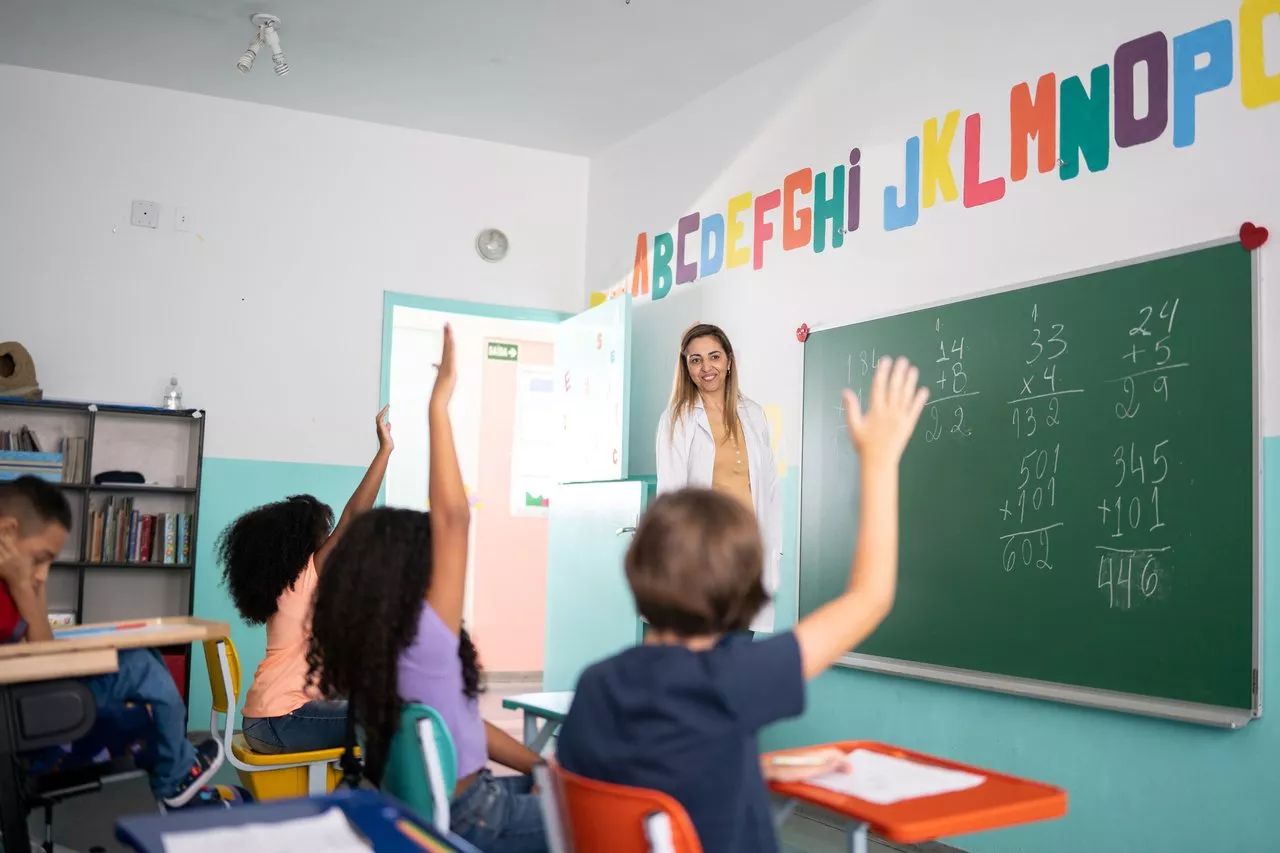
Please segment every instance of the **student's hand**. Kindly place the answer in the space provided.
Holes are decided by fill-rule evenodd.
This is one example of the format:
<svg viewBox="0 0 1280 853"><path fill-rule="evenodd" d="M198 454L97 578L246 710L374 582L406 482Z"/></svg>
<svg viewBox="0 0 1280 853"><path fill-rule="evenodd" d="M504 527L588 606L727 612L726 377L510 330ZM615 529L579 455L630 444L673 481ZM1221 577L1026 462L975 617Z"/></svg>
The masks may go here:
<svg viewBox="0 0 1280 853"><path fill-rule="evenodd" d="M391 426L388 419L389 411L389 404L381 410L376 417L376 428L380 449L390 451L394 449L394 443L391 434Z"/></svg>
<svg viewBox="0 0 1280 853"><path fill-rule="evenodd" d="M845 753L835 748L825 748L801 753L789 753L788 755L821 762L805 766L781 766L771 763L768 758L764 759L763 771L766 780L785 783L805 781L819 776L837 772L851 773L852 769Z"/></svg>
<svg viewBox="0 0 1280 853"><path fill-rule="evenodd" d="M896 465L915 427L928 397L928 389L918 387L919 371L902 356L893 362L886 356L880 362L873 379L868 410L864 415L858 398L851 390L844 391L844 404L848 429L851 439L866 461Z"/></svg>
<svg viewBox="0 0 1280 853"><path fill-rule="evenodd" d="M446 324L443 331L443 343L440 361L436 366L437 374L430 401L431 405L447 405L451 398L456 381L453 332L450 325Z"/></svg>
<svg viewBox="0 0 1280 853"><path fill-rule="evenodd" d="M32 570L26 559L18 551L15 534L8 532L0 532L0 579L11 587L21 586L28 587L33 584Z"/></svg>

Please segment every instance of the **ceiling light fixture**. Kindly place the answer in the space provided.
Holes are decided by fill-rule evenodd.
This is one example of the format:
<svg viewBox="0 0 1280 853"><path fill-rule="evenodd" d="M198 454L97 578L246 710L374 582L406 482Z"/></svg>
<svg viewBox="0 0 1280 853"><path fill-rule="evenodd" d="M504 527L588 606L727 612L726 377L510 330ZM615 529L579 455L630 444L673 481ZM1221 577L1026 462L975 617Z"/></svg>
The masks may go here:
<svg viewBox="0 0 1280 853"><path fill-rule="evenodd" d="M265 13L259 13L252 16L250 20L257 29L254 38L237 63L238 70L243 74L248 74L252 69L258 53L265 47L270 48L276 74L282 76L289 73L290 67L285 58L280 42L278 31L280 20L277 16Z"/></svg>

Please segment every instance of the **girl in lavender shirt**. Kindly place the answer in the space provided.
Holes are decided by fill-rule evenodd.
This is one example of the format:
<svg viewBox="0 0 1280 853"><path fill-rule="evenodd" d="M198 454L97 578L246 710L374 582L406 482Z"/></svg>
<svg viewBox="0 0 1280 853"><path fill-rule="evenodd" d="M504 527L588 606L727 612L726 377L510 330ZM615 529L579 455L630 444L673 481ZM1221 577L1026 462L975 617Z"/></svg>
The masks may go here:
<svg viewBox="0 0 1280 853"><path fill-rule="evenodd" d="M363 731L365 772L377 784L386 766L388 747L397 726L403 702L418 702L434 708L444 719L457 749L459 779L452 796L451 830L487 853L544 853L548 849L538 801L529 775L539 756L481 718L476 700L481 688L476 649L461 625L470 511L455 452L448 407L455 381L452 331L445 326L443 351L429 406L430 454L429 513L389 508L375 509L357 518L331 554L316 593L309 658L312 676L324 692L348 696L350 712ZM520 772L518 777L494 777L486 767L490 759Z"/></svg>

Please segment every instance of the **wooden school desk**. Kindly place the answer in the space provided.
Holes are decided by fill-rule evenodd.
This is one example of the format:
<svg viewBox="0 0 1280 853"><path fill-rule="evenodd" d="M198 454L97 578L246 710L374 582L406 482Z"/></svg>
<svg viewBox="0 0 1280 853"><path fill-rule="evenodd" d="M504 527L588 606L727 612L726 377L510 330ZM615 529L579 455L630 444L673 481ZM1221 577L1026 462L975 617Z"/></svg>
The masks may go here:
<svg viewBox="0 0 1280 853"><path fill-rule="evenodd" d="M56 629L54 641L0 645L0 831L14 850L26 850L29 845L23 792L26 782L15 755L18 725L13 689L20 684L59 679L84 677L116 672L118 664L118 650L182 644L227 635L228 625L188 616L162 619L136 620Z"/></svg>
<svg viewBox="0 0 1280 853"><path fill-rule="evenodd" d="M1062 817L1067 813L1067 796L1065 791L1046 784L1026 780L878 743L849 741L770 753L774 756L808 752L824 746L838 749L845 753L861 749L927 765L984 776L986 781L970 789L883 805L874 804L846 794L803 783L769 783L772 792L789 800L788 806L779 816L779 822L788 816L798 800L848 820L847 836L851 853L866 853L868 831L894 843L914 844L946 837L987 831Z"/></svg>
<svg viewBox="0 0 1280 853"><path fill-rule="evenodd" d="M74 651L110 649L152 648L198 642L227 635L230 629L226 623L186 616L99 623L55 629L53 642L29 642L0 645L0 670L11 660L46 655L58 655Z"/></svg>
<svg viewBox="0 0 1280 853"><path fill-rule="evenodd" d="M365 790L338 790L328 796L263 802L225 809L199 809L161 815L150 815L120 819L116 825L116 837L140 853L163 853L165 849L163 838L164 834L229 828L249 824L273 824L317 816L332 806L340 809L357 831L380 853L480 853L472 845L455 836L442 837L409 811L377 792Z"/></svg>
<svg viewBox="0 0 1280 853"><path fill-rule="evenodd" d="M574 695L573 691L550 692L522 694L506 698L503 702L503 708L523 711L525 745L534 752L541 755L553 736L557 733L567 714ZM539 726L539 719L544 722Z"/></svg>

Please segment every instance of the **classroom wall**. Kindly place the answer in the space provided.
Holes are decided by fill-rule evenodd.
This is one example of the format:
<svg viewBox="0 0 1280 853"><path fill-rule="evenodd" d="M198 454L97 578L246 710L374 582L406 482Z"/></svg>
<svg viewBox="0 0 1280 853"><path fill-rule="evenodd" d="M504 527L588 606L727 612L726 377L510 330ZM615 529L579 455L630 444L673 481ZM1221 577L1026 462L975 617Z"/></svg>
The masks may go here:
<svg viewBox="0 0 1280 853"><path fill-rule="evenodd" d="M586 274L591 292L632 286L638 234L647 248L635 323L664 311L672 317L637 335L636 359L660 361L635 388L633 436L649 433L665 401L679 333L692 318L720 324L733 336L745 392L775 410L788 471L784 481L784 578L777 611L785 624L795 617L801 350L796 327L842 324L1227 236L1248 220L1280 229L1280 169L1274 168L1280 117L1280 2L1266 0L1171 0L1130 4L1091 0L1052 5L996 0L958 4L881 0L817 31L806 43L753 69L592 160ZM1280 825L1271 796L1280 781L1280 723L1267 717L1238 732L1218 731L838 669L811 685L807 714L766 734L767 748L854 737L881 739L1063 784L1071 795L1071 816L1056 823L958 840L973 853L1273 849ZM1053 92L1075 74L1083 78L1074 95L1092 92L1092 69L1112 64L1119 45L1162 31L1170 48L1155 35L1125 50L1176 65L1167 127L1152 141L1120 148L1106 110L1101 145L1091 143L1094 125L1074 119L1069 135L1087 126L1088 159L1080 164L1067 145L1041 173L1033 143L1026 176L1012 180L1011 89L1054 71ZM786 186L804 186L803 168L831 194L838 165L847 188L856 147L856 229L847 206L833 206L848 234L832 233L785 251L783 208L763 208L760 216L774 230L761 258L754 240L755 198ZM949 112L959 109L950 156L926 158L923 198L912 216L904 183L909 139L944 133ZM738 210L742 252L707 277L700 237L707 218L730 222ZM1274 508L1280 483L1280 395L1266 395L1265 503ZM1262 361L1267 375L1277 375L1280 302L1266 294L1262 306ZM966 118L979 113L981 153L965 187ZM1280 612L1280 569L1274 556L1266 561L1268 617ZM1280 245L1274 237L1260 253L1264 280L1280 280ZM1137 67L1133 117L1152 116L1144 66ZM1153 121L1124 121L1121 136L1129 144L1160 123L1158 97ZM1280 550L1280 515L1272 508L1265 518L1267 553ZM677 239L686 216L686 263L698 262L697 278L678 272ZM1280 703L1280 674L1264 671L1265 700ZM956 185L955 199L933 181L950 163ZM1270 631L1266 657L1280 657L1280 631ZM1128 105L1107 77L1096 92ZM1241 64L1241 10L1252 25ZM1195 56L1207 46L1214 49L1206 72Z"/></svg>
<svg viewBox="0 0 1280 853"><path fill-rule="evenodd" d="M0 65L0 340L18 339L32 352L45 396L158 404L170 374L178 376L187 404L208 409L201 525L196 570L196 614L231 621L248 680L263 652L263 631L238 625L211 555L215 536L240 511L289 494L309 491L341 508L377 448L373 423L378 404L384 290L571 312L582 308L587 162L581 158L81 77ZM504 228L511 241L511 254L500 264L484 263L472 248L475 234L486 225ZM208 689L202 660L193 671L192 721L198 729L208 717ZM161 203L160 227L156 231L128 225L133 198ZM174 206L185 206L194 224L187 233L174 229Z"/></svg>

